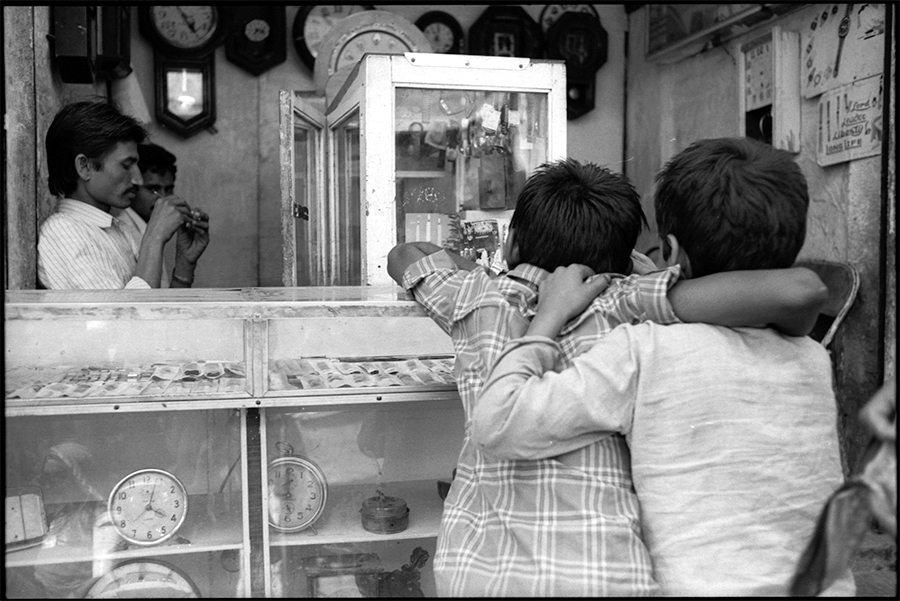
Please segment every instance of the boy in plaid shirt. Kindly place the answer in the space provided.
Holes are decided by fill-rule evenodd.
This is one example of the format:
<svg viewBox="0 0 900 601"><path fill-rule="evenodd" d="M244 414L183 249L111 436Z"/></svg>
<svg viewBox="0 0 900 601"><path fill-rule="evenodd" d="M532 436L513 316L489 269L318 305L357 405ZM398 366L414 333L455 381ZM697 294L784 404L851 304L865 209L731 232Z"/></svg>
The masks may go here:
<svg viewBox="0 0 900 601"><path fill-rule="evenodd" d="M774 324L790 334L803 335L812 327L816 311L823 300L821 281L809 270L789 269L767 272L742 284L724 286L713 277L680 282L678 265L643 275L621 276L649 260L632 252L644 220L638 194L624 176L597 166L568 159L542 165L528 180L518 198L504 250L511 271L493 278L482 267L429 243L413 242L397 245L387 257L391 277L409 291L431 317L452 339L457 356L455 374L466 417L466 432L454 480L445 503L434 566L439 596L629 596L658 594L649 555L640 535L639 509L631 478L629 452L623 436L614 433L559 456L540 460L497 460L482 453L471 440L471 420L475 403L489 371L507 341L524 334L536 309L539 284L554 269L580 262L611 279L610 287L560 332L560 370L618 324L649 320L659 323L704 321L724 325Z"/></svg>

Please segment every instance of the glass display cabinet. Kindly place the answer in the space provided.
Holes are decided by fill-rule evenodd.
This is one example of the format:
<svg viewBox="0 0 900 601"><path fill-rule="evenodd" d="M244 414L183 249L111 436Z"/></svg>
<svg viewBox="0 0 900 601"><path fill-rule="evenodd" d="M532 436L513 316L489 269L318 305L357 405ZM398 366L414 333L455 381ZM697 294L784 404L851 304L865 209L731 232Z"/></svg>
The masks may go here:
<svg viewBox="0 0 900 601"><path fill-rule="evenodd" d="M566 156L566 79L564 62L517 58L408 53L401 55L366 54L326 108L324 98L301 92L281 92L281 150L285 285L377 285L391 283L386 271L386 255L395 244L407 241L427 241L453 250L490 268L502 266L502 242L521 187L533 170L543 162Z"/></svg>
<svg viewBox="0 0 900 601"><path fill-rule="evenodd" d="M158 291L8 291L6 295L5 435L6 517L5 593L8 598L110 597L393 596L436 595L431 567L442 506L463 439L464 419L453 378L453 350L449 338L397 287L323 287L319 288Z"/></svg>

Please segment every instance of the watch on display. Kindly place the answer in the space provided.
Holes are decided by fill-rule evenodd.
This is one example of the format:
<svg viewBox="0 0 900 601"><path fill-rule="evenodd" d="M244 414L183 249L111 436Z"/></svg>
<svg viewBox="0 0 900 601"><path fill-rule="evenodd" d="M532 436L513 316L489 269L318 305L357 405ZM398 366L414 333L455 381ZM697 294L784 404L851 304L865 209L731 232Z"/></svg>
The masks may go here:
<svg viewBox="0 0 900 601"><path fill-rule="evenodd" d="M222 41L226 28L224 13L216 6L167 6L139 6L139 28L144 36L150 40L156 50L171 56L197 56L210 52Z"/></svg>
<svg viewBox="0 0 900 601"><path fill-rule="evenodd" d="M423 32L430 43L433 52L447 54L459 54L463 52L463 32L462 28L456 19L448 13L441 11L431 11L424 14L416 20L415 25Z"/></svg>
<svg viewBox="0 0 900 601"><path fill-rule="evenodd" d="M88 599L131 598L201 598L199 589L186 573L173 565L159 560L143 559L125 561L99 577L91 585L83 597Z"/></svg>
<svg viewBox="0 0 900 601"><path fill-rule="evenodd" d="M172 538L184 523L188 510L188 495L184 486L174 474L160 469L148 468L135 471L118 482L111 491L108 502L108 515L117 533L127 542L141 546L149 546L156 545Z"/></svg>
<svg viewBox="0 0 900 601"><path fill-rule="evenodd" d="M287 60L285 5L261 4L252 6L229 6L229 31L225 41L225 52L227 60L255 76Z"/></svg>
<svg viewBox="0 0 900 601"><path fill-rule="evenodd" d="M478 55L516 57L539 59L544 57L543 35L540 27L522 7L509 5L490 5L473 24L469 31L469 54Z"/></svg>
<svg viewBox="0 0 900 601"><path fill-rule="evenodd" d="M300 7L293 22L292 37L296 51L301 60L311 71L315 69L315 64L319 46L337 22L351 15L362 11L373 10L375 6L363 4L356 5L348 4L340 4L338 5L304 5Z"/></svg>
<svg viewBox="0 0 900 601"><path fill-rule="evenodd" d="M276 447L283 455L269 462L268 467L268 520L270 525L277 530L288 533L300 531L311 527L321 516L326 506L328 487L324 472L312 461L306 458L294 455L292 446L283 442L277 442Z"/></svg>

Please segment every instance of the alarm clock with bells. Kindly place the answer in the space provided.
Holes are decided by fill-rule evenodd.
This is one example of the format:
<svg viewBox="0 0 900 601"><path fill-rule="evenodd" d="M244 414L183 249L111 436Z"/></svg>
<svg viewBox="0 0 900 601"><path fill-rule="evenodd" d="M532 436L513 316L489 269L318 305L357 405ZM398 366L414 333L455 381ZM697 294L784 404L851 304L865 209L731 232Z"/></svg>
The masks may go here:
<svg viewBox="0 0 900 601"><path fill-rule="evenodd" d="M164 470L152 468L147 468L133 472L118 482L111 491L108 503L108 515L117 533L127 542L141 546L156 545L172 538L181 527L186 519L188 510L188 495L186 489L176 476Z"/></svg>
<svg viewBox="0 0 900 601"><path fill-rule="evenodd" d="M283 455L268 463L268 520L270 525L278 531L289 533L296 532L309 528L321 517L326 505L328 488L324 473L313 461L293 454L293 448L289 443L277 442L275 446Z"/></svg>

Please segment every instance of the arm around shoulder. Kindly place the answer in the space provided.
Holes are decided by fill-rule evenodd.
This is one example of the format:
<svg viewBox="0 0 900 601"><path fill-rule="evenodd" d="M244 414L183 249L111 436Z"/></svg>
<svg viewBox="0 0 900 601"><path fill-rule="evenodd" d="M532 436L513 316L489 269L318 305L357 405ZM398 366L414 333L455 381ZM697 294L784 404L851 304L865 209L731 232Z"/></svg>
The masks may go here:
<svg viewBox="0 0 900 601"><path fill-rule="evenodd" d="M701 322L732 327L772 327L787 335L804 336L812 330L820 311L828 297L828 289L813 271L800 267L781 269L723 272L693 279L680 281L670 289L668 298L677 316L684 322Z"/></svg>

